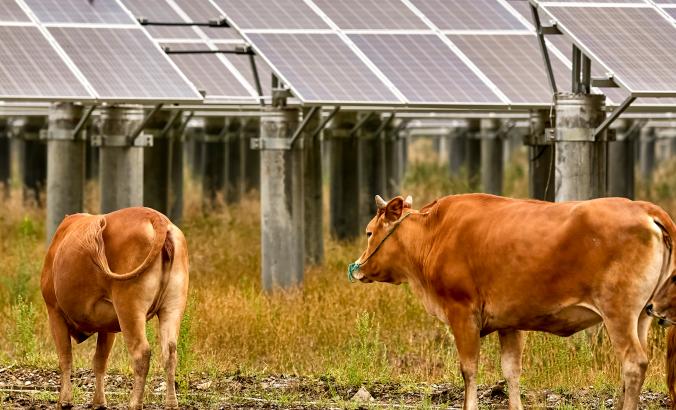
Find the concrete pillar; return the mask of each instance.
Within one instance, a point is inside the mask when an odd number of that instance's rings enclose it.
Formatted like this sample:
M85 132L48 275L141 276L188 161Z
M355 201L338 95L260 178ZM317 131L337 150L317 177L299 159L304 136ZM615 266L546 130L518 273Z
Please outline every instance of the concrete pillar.
M597 140L593 140L593 130L601 124L605 117L604 107L605 97L601 95L560 93L556 95L556 102L555 183L555 198L557 202L573 200L586 200L606 195L606 148L605 133Z
M552 128L550 116L548 110L532 111L530 117L530 129L524 139L524 143L528 146L529 156L529 197L535 199L550 201L554 201L555 182L554 155L554 149L553 142L546 134L546 128Z
M479 119L467 119L467 134L465 160L467 165L467 172L468 184L471 190L478 190L481 180L480 174L481 168L481 138L480 140L481 123Z
M19 138L19 147L20 173L23 185L23 198L25 202L35 204L41 207L42 203L41 194L46 185L47 163L47 149L45 141L41 137L41 133L46 126L46 117L36 116L15 118L11 123L12 135Z
M481 184L483 192L501 196L502 190L504 160L503 153L503 142L501 136L499 135L500 123L499 119L481 119L480 123L481 163Z
M634 198L634 146L633 135L630 135L632 124L631 120L617 119L613 123L616 134L616 140L608 142L608 195L618 197Z
M143 119L143 109L138 106L112 106L101 109L100 124L100 135L93 142L100 146L100 171L101 213L107 213L124 208L143 205L143 147L149 142L142 135L135 141L130 141L130 137L135 129L140 125Z
M260 150L255 150L250 148L250 143L252 139L260 138L260 117L244 117L241 129L242 137L244 145L245 158L244 162L245 168L245 174L244 178L245 192L249 192L253 190L258 190L260 185Z
M242 123L241 118L235 117L228 117L226 120L225 145L226 152L225 165L225 187L224 198L226 203L231 204L239 202L245 191L244 183L245 163L245 153L248 148L245 144L242 133Z
M0 198L5 199L9 198L10 191L11 169L11 150L8 129L8 120L0 117Z
M224 117L204 117L204 134L201 146L202 151L201 160L201 168L203 206L206 211L218 205L220 195L223 195L225 188L225 159L226 150L224 137L225 127L225 121Z
M170 165L169 180L169 203L168 216L175 225L180 226L182 222L184 205L184 134L185 127L182 128L183 118L179 118L169 132L170 145L169 158Z
M48 123L47 144L47 190L46 241L50 242L58 226L65 216L83 211L85 172L85 146L86 132L81 132L75 136L73 132L83 115L85 107L71 103L55 103L50 107Z
M152 146L146 147L143 151L143 175L144 179L143 184L143 200L144 206L154 209L166 215L168 214L169 194L169 180L170 164L169 159L171 144L169 130L165 129L173 114L170 110L162 110L155 113L149 120L144 128L144 133L152 136L153 142ZM145 109L144 115L148 115L151 110Z
M639 148L640 158L639 163L640 169L640 173L642 180L649 184L650 184L653 172L655 168L655 149L656 137L655 130L653 127L643 126L640 132L640 150Z
M357 122L357 114L353 112L346 112L340 111L333 117L331 127L325 132L330 141L330 233L339 240L349 240L357 237L363 228L359 223L359 211L358 200L359 196L358 149L357 139L349 135Z
M193 180L197 181L201 181L202 176L203 158L202 159L205 133L205 119L200 117L201 118L192 118L187 125L185 133L185 137L188 147L186 152L190 174Z
M99 153L99 147L90 143L85 143L85 181L97 180L99 176L99 166L100 162ZM93 113L90 118L88 125L85 126L87 136L96 136L101 134L98 128L100 124L99 115L98 113Z
M317 110L306 127L303 136L303 178L304 198L305 258L307 264L321 264L324 259L323 228L323 196L320 134L313 135L319 126L321 110ZM311 112L307 108L303 110L303 118Z
M389 125L384 129L385 149L385 171L386 189L383 191L384 197L389 199L397 195L401 195L401 184L403 179L404 169L403 160L404 162L404 154L403 152L405 147L404 140L398 133L398 126Z
M451 130L449 139L449 152L448 167L451 178L457 178L461 176L466 166L467 137L467 133L463 130L462 131L455 129L456 130Z
M368 223L374 216L377 209L374 199L375 195L382 195L382 191L379 188L378 180L379 174L377 170L380 165L378 154L378 135L376 135L382 122L380 116L375 114L370 116L357 132L357 137L358 151L357 158L359 182L358 181L359 191L358 203L359 211L359 227L362 232ZM368 115L368 113L358 113L358 121L361 121L362 117Z
M275 149L273 145L289 138L297 128L299 113L298 109L274 108L265 111L261 121L261 140L264 148L261 152L261 192L262 256L262 288L267 291L277 288L288 288L299 284L303 281L304 261L304 233L303 152L298 143L291 149Z

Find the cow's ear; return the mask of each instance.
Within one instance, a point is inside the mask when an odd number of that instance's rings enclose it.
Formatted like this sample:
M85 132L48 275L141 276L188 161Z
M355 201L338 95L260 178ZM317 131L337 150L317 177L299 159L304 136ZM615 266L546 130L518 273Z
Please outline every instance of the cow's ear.
M388 202L385 208L384 216L386 221L390 222L398 220L401 216L404 208L404 200L401 196L397 196Z

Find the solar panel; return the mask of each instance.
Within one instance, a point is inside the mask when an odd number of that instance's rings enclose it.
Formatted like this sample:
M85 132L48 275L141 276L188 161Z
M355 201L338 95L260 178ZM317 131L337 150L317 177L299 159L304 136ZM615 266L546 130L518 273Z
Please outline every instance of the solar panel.
M0 21L5 22L25 22L30 21L29 17L25 13L20 7L14 0L2 0L0 3Z
M676 8L663 8L663 10L669 14L673 19L676 19Z
M80 99L89 100L93 98L84 86L67 66L37 27L21 26L5 26L0 28L0 91L0 95L4 98L47 99Z
M503 104L499 97L485 85L479 77L435 35L383 34L368 34L364 35L350 35L350 38L366 55L393 83L404 95L412 103L431 103L435 104L472 103Z
M454 44L459 47L464 54L477 65L480 70L493 80L499 89L513 102L519 104L547 104L552 102L552 92L548 82L547 75L540 53L538 41L536 35L448 35ZM570 69L556 58L552 58L552 64L558 88L570 89L571 78Z
M123 0L124 5L129 9L136 18L144 18L151 22L184 22L183 18L175 11L171 7L165 0ZM200 39L199 35L192 27L182 26L161 26L149 25L144 27L153 38L164 39Z
M673 70L676 65L676 28L649 5L628 7L568 6L557 6L541 4L545 11L555 18L563 31L568 32L576 43L585 53L602 65L607 71L614 70L615 79L633 93L657 94L676 93L676 77Z
M213 0L222 9L228 19L235 22L241 30L251 29L328 29L327 24L305 3L301 0Z
M70 58L88 80L100 98L108 100L159 100L174 101L202 99L199 95L179 73L162 52L147 36L141 29L113 28L56 27L50 27L49 31Z
M332 21L342 29L428 29L427 25L417 16L400 0L343 0L339 1L331 0L312 0L315 4L321 8Z
M93 23L116 24L133 24L134 22L127 12L114 0L98 0L94 1L82 0L24 0L42 24L43 23Z
M194 22L200 22L205 23L211 21L216 21L221 19L224 17L220 11L213 6L209 0L174 0L174 3L178 5L185 14ZM210 39L241 39L241 38L234 29L225 27L199 27Z
M249 56L245 55L227 55L226 58L244 77L251 85L254 91L256 87L252 68L250 63ZM271 86L272 70L259 56L255 56L256 63L256 67L261 84L261 88L264 96L271 96Z
M422 12L441 30L523 30L527 28L499 2L494 0L411 0L412 4Z
M293 89L295 95L303 101L313 103L366 103L401 104L402 102L336 34L328 34L308 33L304 34L286 33L249 33L247 37L283 81Z
M199 90L205 92L205 97L210 98L214 97L219 98L245 99L254 102L251 94L233 74L220 59L224 57L213 54L170 54L170 58L176 63L179 68L195 85ZM192 44L180 43L176 44L168 43L162 45L174 50L209 50L209 47L203 43Z

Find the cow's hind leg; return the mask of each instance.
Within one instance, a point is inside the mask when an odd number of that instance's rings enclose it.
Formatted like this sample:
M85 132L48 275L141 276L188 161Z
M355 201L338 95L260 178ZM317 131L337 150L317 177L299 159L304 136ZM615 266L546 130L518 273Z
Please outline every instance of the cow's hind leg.
M625 409L638 409L640 391L643 384L648 363L648 359L647 354L642 345L638 332L638 319L628 318L619 319L606 322L607 331L622 367L622 376L624 389L618 408Z
M465 386L464 410L478 410L477 385L477 374L480 350L480 332L475 323L470 318L472 314L464 314L464 312L457 312L451 324L458 352L462 374Z
M109 333L99 332L97 336L97 346L93 361L93 365L96 381L95 392L93 402L93 409L103 409L107 407L105 395L105 376L107 365L109 355L115 340L115 333Z
M158 314L160 330L160 340L163 363L167 381L166 400L166 409L178 409L178 403L175 388L175 375L177 363L177 343L180 325L183 312L183 306L180 306L175 309L164 309Z
M72 401L72 386L71 382L72 362L72 352L71 339L67 324L61 313L53 308L48 307L48 313L50 328L56 347L61 372L59 401L56 406L57 410L70 408L73 406Z
M151 351L149 343L146 336L146 318L141 309L137 309L128 305L124 312L120 311L119 318L120 325L128 352L131 356L134 376L133 388L130 400L129 409L134 410L142 409L144 392L146 380L150 365Z
M510 331L500 331L499 335L501 346L501 365L503 374L507 381L509 397L509 410L521 410L522 408L520 393L519 380L522 368L522 355L525 339L525 333L521 331L512 330Z

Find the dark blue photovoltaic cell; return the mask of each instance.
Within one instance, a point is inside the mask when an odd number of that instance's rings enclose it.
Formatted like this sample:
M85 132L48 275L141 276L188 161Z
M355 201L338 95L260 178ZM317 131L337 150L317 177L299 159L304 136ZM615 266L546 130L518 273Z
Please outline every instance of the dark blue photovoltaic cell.
M412 4L423 13L441 30L509 30L513 29L522 30L527 28L521 22L496 0L411 0Z
M62 27L50 27L49 31L93 87L100 98L114 100L122 99L175 100L201 100L201 96L180 76L179 72L153 43L141 29Z
M402 103L351 49L335 34L315 34L252 33L247 35L256 49L267 59L271 66L294 90L299 99L312 103L340 103L344 102L400 104Z
M134 20L127 13L116 1L110 0L101 1L75 0L24 0L29 7L42 23L92 23L115 24L133 24Z
M29 17L26 14L17 3L13 0L0 0L0 22L26 22L30 21Z
M380 34L362 34L349 37L383 73L387 76L409 101L416 103L483 103L502 104L500 98L484 84L482 80L445 44L436 35Z
M215 2L226 15L230 19L238 25L240 29L329 29L328 25L302 0L215 0Z
M71 70L67 66L38 28L22 26L1 26L0 31L0 97L9 98L13 97L36 98L78 98L89 99L93 98Z

